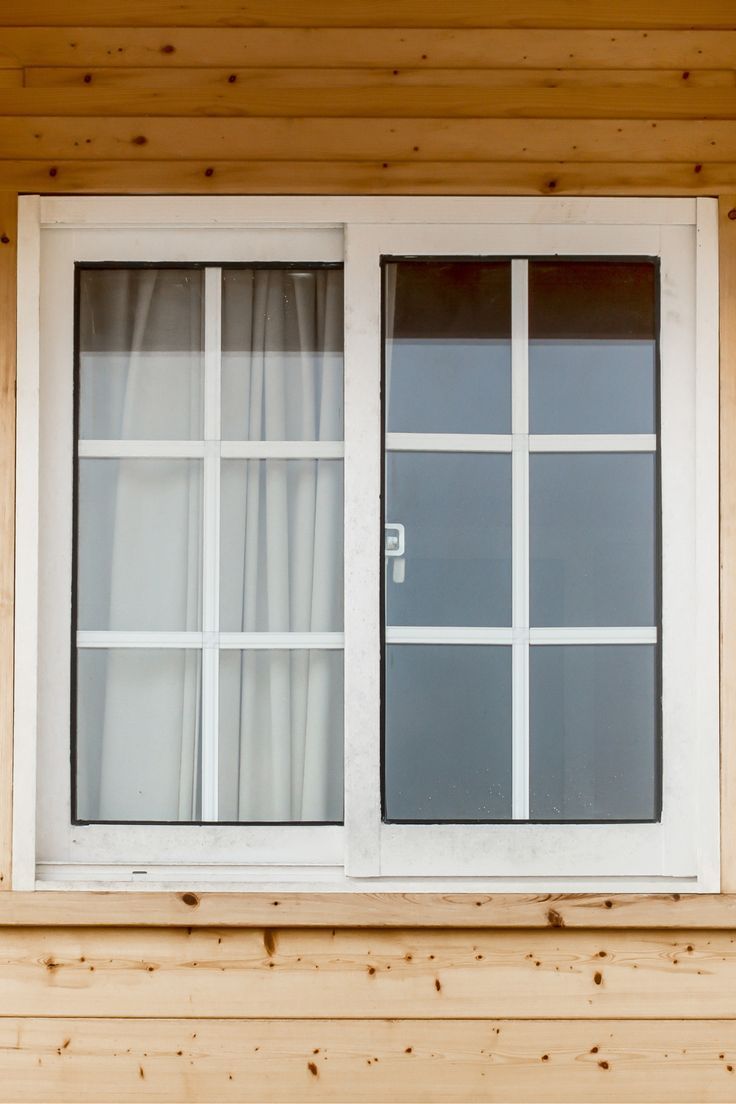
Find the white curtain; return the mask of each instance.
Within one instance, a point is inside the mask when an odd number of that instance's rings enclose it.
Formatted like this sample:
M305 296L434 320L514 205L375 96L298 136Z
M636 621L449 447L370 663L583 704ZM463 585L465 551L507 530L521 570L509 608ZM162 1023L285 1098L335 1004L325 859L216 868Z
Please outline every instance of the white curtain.
M231 631L338 631L342 630L342 463L334 459L223 461L221 628ZM342 654L326 650L304 649L221 654L221 800L223 817L235 820L339 820L342 815ZM240 421L223 429L250 440L332 441L342 439L342 272L330 270L294 271L274 269L229 272L225 284L223 323L223 407Z
M78 624L81 629L196 630L201 628L202 523L202 464L198 460L117 459L80 461L78 549ZM196 649L80 649L78 661L78 815L84 819L181 821L199 818L201 655ZM305 649L270 651L222 651L220 661L220 820L246 821L340 820L342 813L342 654L338 651ZM340 631L342 627L342 462L307 459L221 461L221 628L225 631ZM202 281L197 271L141 269L85 271L81 281L80 434L88 438L176 440L202 437ZM255 440L339 440L342 436L342 273L335 270L228 270L223 286L223 438Z
M201 623L202 470L200 461L160 459L89 459L79 461L78 622L80 629L115 630L197 630ZM197 770L200 732L201 658L197 650L148 649L80 650L78 657L78 815L88 820L190 820L197 816ZM85 270L80 285L80 433L87 438L154 439L202 437L202 305L200 272L178 270Z

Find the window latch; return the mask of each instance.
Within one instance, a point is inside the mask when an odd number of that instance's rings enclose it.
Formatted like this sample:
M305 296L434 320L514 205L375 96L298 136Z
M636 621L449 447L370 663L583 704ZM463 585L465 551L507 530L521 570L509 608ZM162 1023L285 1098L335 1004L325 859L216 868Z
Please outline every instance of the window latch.
M405 526L400 523L386 523L384 527L384 545L385 557L393 559L392 568L392 581L396 584L404 583L405 575Z

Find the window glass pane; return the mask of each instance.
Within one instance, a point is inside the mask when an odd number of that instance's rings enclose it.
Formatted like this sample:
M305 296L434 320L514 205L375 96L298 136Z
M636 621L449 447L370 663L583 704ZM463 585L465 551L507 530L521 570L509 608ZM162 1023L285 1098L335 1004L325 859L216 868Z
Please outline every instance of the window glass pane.
M342 821L343 791L343 651L295 649L291 650L221 651L220 656L220 690L219 804L221 820L267 822Z
M452 821L505 819L511 817L511 647L444 645L401 645L390 645L386 650L385 765L385 813L388 820Z
M199 630L201 626L202 524L202 461L147 459L80 459L78 474L77 628L91 630Z
M343 435L343 274L341 269L303 267L224 269L222 289L222 439L245 440L341 440Z
M404 525L405 556L386 558L386 589L387 623L393 625L476 626L510 625L511 614L511 456L505 454L404 452L389 452L386 457L386 523Z
M600 453L596 454L533 454L530 458L531 625L536 626L651 626L656 624L656 556L655 523L657 504L655 454Z
M201 705L201 654L194 650L146 649L79 649L77 653L76 709L77 819L123 821L191 821L199 818Z
M221 469L221 559L220 628L225 631L340 631L342 627L343 562L342 549L343 515L343 466L341 460L277 460L223 461Z
M511 267L509 261L399 261L384 265L385 354L385 389L387 396L387 427L390 432L510 433L511 401Z
M542 646L531 648L530 707L531 819L554 820L646 820L658 817L657 710L657 646Z
M596 433L655 433L656 353L656 268L652 262L614 262L549 260L529 263L529 370L530 432L539 434Z
M202 437L203 383L203 283L201 270L144 268L81 269L79 273L79 432L82 439L189 439Z

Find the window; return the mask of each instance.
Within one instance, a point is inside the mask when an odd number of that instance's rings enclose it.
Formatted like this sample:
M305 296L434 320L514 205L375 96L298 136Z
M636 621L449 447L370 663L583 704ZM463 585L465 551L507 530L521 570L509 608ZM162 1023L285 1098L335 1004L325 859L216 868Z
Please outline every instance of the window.
M713 203L699 200L29 199L22 204L19 396L17 717L14 881L18 885L219 885L357 889L716 889L718 884L716 256Z

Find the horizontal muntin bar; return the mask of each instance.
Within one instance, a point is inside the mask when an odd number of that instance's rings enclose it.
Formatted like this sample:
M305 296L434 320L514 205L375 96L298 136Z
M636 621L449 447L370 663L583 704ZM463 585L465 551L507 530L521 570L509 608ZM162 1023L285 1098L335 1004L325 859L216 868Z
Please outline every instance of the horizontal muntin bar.
M433 433L404 433L388 432L385 439L386 449L392 451L410 451L508 453L516 447L523 447L528 443L529 452L655 452L657 448L657 434L455 434Z
M171 632L99 631L79 630L76 635L77 648L213 648L246 650L339 649L344 648L344 634L340 632L267 632L258 633L194 632Z
M345 456L345 446L343 441L255 441L251 442L223 441L220 444L220 454L223 459L266 459L270 458L339 459Z
M530 434L529 439L529 448L531 452L657 452L657 434L571 434L549 435Z
M658 639L657 627L566 627L536 628L431 626L388 626L385 631L386 644L432 644L497 645L508 646L515 643L535 645L618 644L656 644Z
M437 451L460 452L512 452L512 434L456 434L434 433L406 433L388 432L385 438L386 449L398 451Z
M344 441L262 441L242 442L238 441L172 440L89 440L78 441L78 454L80 458L173 458L201 458L212 455L227 459L268 459L272 458L297 459L340 459L344 457Z

